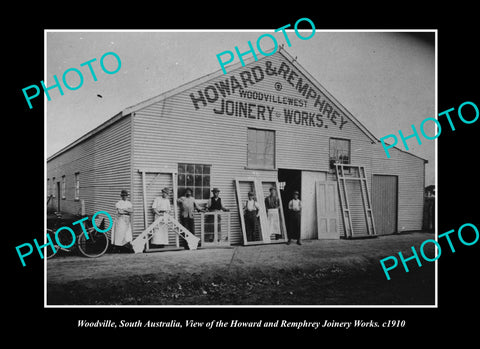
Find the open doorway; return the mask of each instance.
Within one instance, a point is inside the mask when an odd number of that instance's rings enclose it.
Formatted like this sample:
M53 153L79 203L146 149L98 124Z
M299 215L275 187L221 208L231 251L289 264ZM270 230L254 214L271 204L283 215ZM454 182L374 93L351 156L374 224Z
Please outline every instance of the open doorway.
M293 192L297 190L301 193L301 180L302 176L300 170L284 169L278 169L278 179L280 192L282 200L282 203L287 230L288 235L291 230L291 219L290 215L288 211L288 205L289 201L293 198Z

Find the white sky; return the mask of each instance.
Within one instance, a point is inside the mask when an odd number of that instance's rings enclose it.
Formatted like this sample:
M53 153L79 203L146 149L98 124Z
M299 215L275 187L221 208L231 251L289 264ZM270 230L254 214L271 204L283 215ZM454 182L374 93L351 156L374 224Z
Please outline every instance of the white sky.
M254 47L258 36L273 29L260 29L259 31L189 32L47 32L47 70L44 78L47 87L54 84L53 74L61 81L63 72L70 68L76 68L83 72L84 80L82 87L74 91L63 88L65 94L61 96L57 88L49 92L52 100L47 102L47 156L51 155L116 114L123 109L220 69L216 54L226 50L234 51L236 45L242 51L248 50L247 41L251 41ZM318 30L310 40L299 40L293 31L287 32L292 46L288 48L282 33L273 33L279 43L311 74L346 108L378 138L391 134L397 134L400 128L405 135L411 135L411 125L415 124L418 130L422 119L436 116L435 101L435 48L407 34L375 32L327 32ZM435 141L425 140L422 136L422 145L417 145L415 138L408 141L410 152L430 161L426 167L426 185L434 184L435 153ZM100 56L111 50L121 57L122 67L117 74L107 75L100 68ZM91 64L99 80L95 83L87 68L79 65L94 58L98 60ZM67 80L71 86L77 86L76 73L68 73ZM112 56L105 60L106 66L112 70L117 66ZM433 127L431 122L426 124L426 134L435 135ZM271 47L268 39L262 39L265 51ZM403 149L400 139L398 146Z

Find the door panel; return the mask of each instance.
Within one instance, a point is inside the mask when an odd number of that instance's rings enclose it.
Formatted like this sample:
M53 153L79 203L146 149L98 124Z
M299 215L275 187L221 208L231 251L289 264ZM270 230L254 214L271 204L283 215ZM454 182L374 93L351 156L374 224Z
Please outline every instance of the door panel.
M398 177L389 175L372 175L372 205L376 228L377 235L382 235L395 233L397 230L397 214L398 206L397 208L398 192Z
M339 239L338 222L338 213L337 209L338 205L337 200L337 183L333 181L316 181L316 208L318 227L318 239Z
M326 172L302 171L301 183L302 183L301 197L300 198L302 202L301 223L301 239L318 239L317 224L316 197L315 188L315 183L318 181L326 181Z

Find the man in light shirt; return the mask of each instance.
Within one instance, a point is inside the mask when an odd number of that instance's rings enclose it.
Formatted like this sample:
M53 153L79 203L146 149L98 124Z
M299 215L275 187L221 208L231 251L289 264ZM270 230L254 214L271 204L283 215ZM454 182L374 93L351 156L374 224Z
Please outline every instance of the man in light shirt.
M301 202L299 199L299 191L294 191L293 195L293 199L289 201L288 207L290 214L291 227L290 231L288 235L288 239L287 244L289 245L292 239L296 239L298 245L301 245L300 239L301 219L301 209L302 207Z
M181 224L186 228L193 234L195 235L194 226L194 214L195 210L200 213L201 209L196 202L194 197L192 195L192 189L187 188L185 192L185 196L180 197L177 201L180 206L180 214Z
M253 191L248 192L248 199L245 203L244 208L244 216L247 241L254 241L254 235L260 208L258 203L255 199L255 195Z

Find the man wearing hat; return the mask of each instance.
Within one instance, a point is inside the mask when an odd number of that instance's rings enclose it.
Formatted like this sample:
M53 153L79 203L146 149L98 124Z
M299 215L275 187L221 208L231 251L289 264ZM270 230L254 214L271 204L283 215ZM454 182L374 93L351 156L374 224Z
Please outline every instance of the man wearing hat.
M133 207L131 202L127 200L128 194L127 190L122 190L120 195L121 199L115 204L116 212L116 217L113 229L112 230L111 240L114 247L119 246L124 246L132 242L132 232L131 221L130 216L133 211Z
M210 211L229 211L228 209L223 206L221 199L219 196L220 191L217 187L212 190L213 195L210 199L207 204L207 209Z
M185 196L180 197L177 201L180 206L180 221L183 226L188 229L191 233L195 235L194 226L194 211L196 210L198 213L201 209L196 202L194 197L192 197L193 189L187 188L185 192Z
M254 235L260 208L258 203L255 199L255 195L253 191L248 192L248 199L245 203L244 208L244 216L247 241L254 241Z
M169 192L168 188L164 188L161 192L161 197L156 197L152 205L152 208L154 212L155 216L155 220L161 217L166 213L170 213L171 209L170 201L168 197ZM153 235L151 243L157 245L169 245L168 236L168 228L166 224L162 223L153 230Z
M230 210L223 206L221 199L219 196L220 190L217 188L213 188L212 191L213 195L207 203L206 207L208 211L212 212L219 211L228 211ZM222 239L221 234L221 217L222 216L218 215L217 220L217 227L218 237L220 241ZM206 221L204 222L212 224L214 223L214 216L209 215L211 216L206 216Z
M301 219L301 209L302 207L301 202L299 199L299 192L294 190L293 195L293 199L289 201L288 208L290 213L291 221L290 230L288 236L288 240L287 244L291 244L291 239L296 239L298 245L301 245L300 239Z

